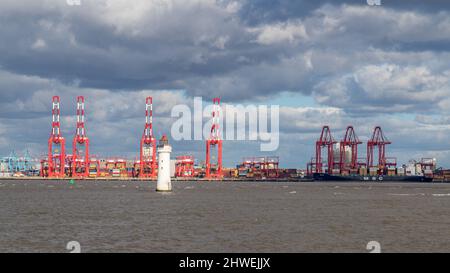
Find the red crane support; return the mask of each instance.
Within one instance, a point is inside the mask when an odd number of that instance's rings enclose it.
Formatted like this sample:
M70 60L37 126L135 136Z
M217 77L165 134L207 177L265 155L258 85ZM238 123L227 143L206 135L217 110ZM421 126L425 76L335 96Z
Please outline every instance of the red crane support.
M367 143L367 164L368 168L374 167L378 167L381 173L385 168L386 166L386 158L385 149L386 145L391 144L391 143L384 135L382 131L381 127L377 126L374 130L372 137ZM378 164L374 166L374 148L377 147L378 149Z
M358 145L363 143L358 139L358 138L354 130L353 126L348 126L343 140L341 140L340 145L340 168L341 174L350 171L352 168L353 170L358 169ZM346 153L346 149L348 146L351 150L351 157L350 162L346 162L346 158L345 157Z
M48 141L48 177L64 177L65 173L65 139L61 136L60 123L60 100L59 96L54 96L52 99L52 129L50 137ZM54 146L59 147L59 149L54 147Z
M212 115L213 119L209 138L206 142L206 172L205 174L206 178L222 178L222 141L220 137L219 130L219 116L220 102L220 98L213 98L213 110ZM215 164L211 163L211 148L217 148L217 163Z
M322 150L322 148L326 147L327 149L328 156L327 157L328 173L330 174L332 173L334 160L333 155L333 147L336 142L333 138L331 134L331 132L329 126L323 126L321 134L320 139L316 141L316 173L323 173Z
M279 170L279 157L277 156L268 156L264 158L264 164L262 165L262 169L265 176L265 177L272 178L279 178L280 171Z
M194 170L194 157L192 156L179 156L177 157L176 158L176 176L179 177L193 177L195 173Z
M140 159L139 163L140 167L139 176L140 178L147 177L155 178L157 174L156 149L156 140L153 135L153 102L152 97L146 97L146 116L144 132L141 139L140 146Z
M72 168L72 176L79 177L89 177L89 166L90 162L89 155L89 139L86 134L85 121L85 101L83 96L77 96L77 107L76 111L77 119L76 129L76 133L73 140ZM84 147L84 152L81 148Z

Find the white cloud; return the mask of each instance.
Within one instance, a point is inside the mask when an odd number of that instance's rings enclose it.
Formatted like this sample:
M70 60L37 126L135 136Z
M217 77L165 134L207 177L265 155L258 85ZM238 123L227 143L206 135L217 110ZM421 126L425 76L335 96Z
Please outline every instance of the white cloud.
M270 24L248 30L252 32L257 33L257 42L266 45L288 43L295 44L307 40L308 38L305 27L301 21L289 21L287 22Z
M331 124L336 127L343 127L342 120L344 113L341 109L332 107L280 107L280 119L281 127L288 132L315 132L320 130L324 125Z
M47 47L47 45L45 41L46 40L41 39L37 39L32 45L31 48L37 50L43 49Z
M446 106L441 103L447 98L450 93L450 70L435 72L431 71L427 66L402 66L394 64L382 64L378 65L366 65L357 69L351 74L347 74L322 81L316 85L314 93L318 102L330 105L341 107L350 108L362 111L385 111L394 112L421 111L424 105L437 107ZM442 110L447 111L443 107Z

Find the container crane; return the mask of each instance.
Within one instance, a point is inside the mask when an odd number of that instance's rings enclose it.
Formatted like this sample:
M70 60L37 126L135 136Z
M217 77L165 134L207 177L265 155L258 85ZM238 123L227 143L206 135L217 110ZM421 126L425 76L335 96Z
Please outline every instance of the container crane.
M48 177L64 177L65 173L65 158L66 160L65 151L65 140L63 136L62 138L60 127L60 100L59 96L53 96L52 101L52 128L50 137L48 141Z
M152 104L153 100L152 97L146 97L146 109L145 111L146 115L144 132L141 139L140 144L140 156L139 167L140 165L139 173L139 177L143 178L146 177L155 178L157 174L156 151L156 140L153 135L153 109Z
M382 130L380 126L376 126L374 130L373 134L371 138L367 143L367 164L368 168L371 168L378 167L379 171L383 171L385 168L387 164L386 153L385 151L386 145L391 144L391 143L384 135ZM378 160L377 165L374 165L374 151L375 147L378 148Z
M329 174L331 174L333 169L334 162L333 153L333 147L337 142L333 139L329 126L323 126L320 138L316 141L316 158L315 169L316 173L323 173L322 151L322 147L327 149L327 168L328 166L327 170Z
M85 121L85 100L83 96L77 96L77 107L76 112L77 118L76 131L75 135L73 139L72 168L72 176L79 177L89 177L89 167L90 163L89 152L89 139L86 134ZM84 146L84 152L83 148Z
M206 178L222 178L222 139L220 138L219 127L219 122L220 98L214 98L213 101L212 124L209 138L206 142L206 169L205 174ZM217 148L217 162L212 164L211 160L211 148Z
M358 166L358 145L362 143L358 138L354 130L353 126L348 126L345 134L344 139L341 140L340 145L340 170L341 174L346 174L351 170L356 170L357 172ZM350 163L346 161L346 153L349 147L351 151Z

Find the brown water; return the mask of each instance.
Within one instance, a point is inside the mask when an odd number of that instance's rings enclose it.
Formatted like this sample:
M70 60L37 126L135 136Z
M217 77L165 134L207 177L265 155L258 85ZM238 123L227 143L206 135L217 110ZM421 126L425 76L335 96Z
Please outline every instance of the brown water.
M372 184L350 183L283 183L175 182L173 193L165 194L154 192L155 184L148 182L77 182L72 186L66 181L0 181L0 252L68 252L65 247L68 241L80 241L82 252L368 252L365 245L372 240L380 242L382 252L450 252L450 184Z

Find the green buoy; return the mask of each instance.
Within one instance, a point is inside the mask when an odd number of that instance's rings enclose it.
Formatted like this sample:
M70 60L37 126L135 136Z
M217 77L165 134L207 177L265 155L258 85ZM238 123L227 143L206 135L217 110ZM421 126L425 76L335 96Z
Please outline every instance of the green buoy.
M72 178L69 183L70 185L74 185L75 183L75 182Z

